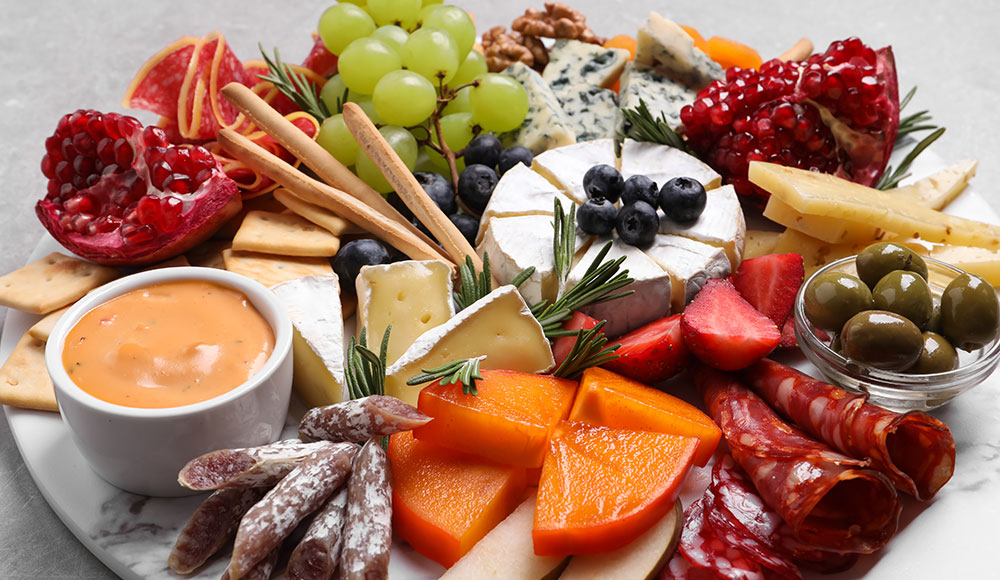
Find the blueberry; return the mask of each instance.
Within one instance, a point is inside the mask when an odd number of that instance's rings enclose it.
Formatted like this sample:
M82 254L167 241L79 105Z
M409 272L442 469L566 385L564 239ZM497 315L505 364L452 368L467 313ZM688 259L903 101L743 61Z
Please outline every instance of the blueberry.
M456 213L449 216L449 218L470 244L474 247L479 227L479 219L471 215L464 213Z
M467 207L476 212L481 213L485 208L498 181L496 171L484 165L475 164L466 166L459 178L458 195Z
M498 163L499 169L499 173L501 176L518 163L522 163L528 167L532 166L533 156L531 151L525 147L521 146L513 146L502 151L500 155Z
M464 154L466 165L475 164L481 164L493 168L497 168L503 148L501 142L494 135L484 133L476 137L466 146Z
M341 247L333 261L333 268L339 278L341 288L349 292L353 292L355 288L355 280L362 267L366 265L387 264L393 262L393 257L388 247L378 240L372 239L360 239L349 242Z
M614 230L618 211L614 204L602 197L588 200L578 208L576 214L577 224L584 233L595 235L604 235L609 234Z
M621 197L622 204L628 204L639 200L644 201L655 208L658 204L659 194L659 189L656 183L644 175L633 175L625 181Z
M659 228L659 219L655 207L643 201L636 201L623 207L618 213L616 226L619 238L628 244L639 247L647 247L652 243Z
M414 215L412 212L395 191L392 191L386 195L386 199L395 209L409 221L414 220Z
M668 218L679 223L689 223L697 220L705 208L707 201L707 195L703 185L696 180L688 177L676 177L667 182L659 192L659 201L661 209Z
M428 172L415 172L413 175L424 190L440 209L444 213L448 215L455 213L458 209L454 190L450 181L438 173Z
M613 203L617 202L621 196L624 186L624 182L622 176L614 167L604 164L599 164L588 169L583 178L583 187L588 197L592 199L597 198L603 198Z

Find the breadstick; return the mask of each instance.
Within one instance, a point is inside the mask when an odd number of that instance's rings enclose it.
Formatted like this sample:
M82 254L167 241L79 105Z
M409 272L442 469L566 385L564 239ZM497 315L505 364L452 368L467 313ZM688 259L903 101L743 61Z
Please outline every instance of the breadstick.
M477 270L482 270L482 263L475 251L457 228L426 193L410 171L360 107L354 103L344 103L343 114L345 123L364 153L368 155L407 206L421 222L439 241L453 262L457 264L464 263L466 256L470 256Z
M300 424L300 435L315 440L363 442L373 437L387 436L402 431L412 430L429 422L431 418L412 406L394 397L377 395L311 409L306 413Z
M789 49L778 57L779 60L784 61L794 61L798 62L806 60L812 53L814 49L813 43L808 38L803 38L798 41Z
M397 211L384 197L369 186L312 139L306 135L249 88L238 82L231 82L221 90L223 96L252 121L327 183L346 192L378 212L395 221L429 245L434 246L434 242Z
M384 240L411 258L418 260L448 260L434 247L428 244L395 221L376 211L341 190L312 179L242 135L229 129L221 129L218 134L218 142L229 154L266 175L295 195L305 201L331 210L349 221Z

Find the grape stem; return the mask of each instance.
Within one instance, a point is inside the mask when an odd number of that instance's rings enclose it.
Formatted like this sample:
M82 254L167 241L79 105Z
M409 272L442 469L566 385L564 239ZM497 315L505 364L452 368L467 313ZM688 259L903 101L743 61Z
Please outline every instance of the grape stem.
M464 149L457 152L451 150L443 137L440 122L441 113L446 105L457 97L458 92L464 89L479 86L478 79L454 88L446 88L442 78L439 82L439 96L437 100L437 105L431 117L438 144L428 142L427 146L444 158L448 164L452 185L457 192L459 177L457 167L457 158L464 153Z

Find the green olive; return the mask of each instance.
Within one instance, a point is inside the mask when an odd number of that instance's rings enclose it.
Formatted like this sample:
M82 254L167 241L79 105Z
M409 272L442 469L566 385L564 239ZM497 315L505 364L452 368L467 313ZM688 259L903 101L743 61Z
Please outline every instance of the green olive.
M815 276L804 291L804 311L810 322L819 328L832 331L839 331L847 320L859 312L872 308L873 304L872 294L868 287L857 278L841 272L826 272Z
M941 313L941 333L957 348L969 351L983 347L995 338L1000 324L1000 307L995 290L988 282L976 275L963 273L950 282L942 294Z
M869 310L855 315L845 323L841 336L842 347L844 356L879 369L892 370L905 370L917 362L923 349L923 338L920 329L911 321L895 313L877 310Z
M957 352L953 346L941 335L933 332L923 332L923 347L919 358L916 364L907 371L918 374L927 374L951 371L958 367L959 359Z
M868 246L857 255L855 263L859 278L872 289L887 274L895 270L904 270L916 273L926 280L928 279L928 272L926 264L922 258L909 248L900 244L892 242L882 242Z
M907 318L920 328L924 328L931 316L933 308L933 304L929 287L925 279L913 272L902 270L895 270L885 275L876 285L872 293L875 308L896 313Z
M930 317L924 328L925 331L940 333L941 331L941 297L935 294L932 294L932 312Z

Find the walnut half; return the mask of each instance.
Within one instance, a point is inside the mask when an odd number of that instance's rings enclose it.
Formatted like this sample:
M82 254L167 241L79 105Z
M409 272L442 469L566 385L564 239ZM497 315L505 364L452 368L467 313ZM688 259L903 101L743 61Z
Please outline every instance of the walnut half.
M534 9L529 9L521 16L515 19L512 24L512 29L526 36L560 39L573 39L594 44L602 44L606 41L594 33L586 24L586 17L580 11L558 2L545 2L545 11Z
M521 62L528 66L540 71L548 61L548 55L547 51L539 39L523 35L515 31L508 32L504 26L496 26L484 33L482 39L482 44L489 72L499 72L505 69L514 62Z

